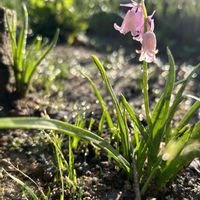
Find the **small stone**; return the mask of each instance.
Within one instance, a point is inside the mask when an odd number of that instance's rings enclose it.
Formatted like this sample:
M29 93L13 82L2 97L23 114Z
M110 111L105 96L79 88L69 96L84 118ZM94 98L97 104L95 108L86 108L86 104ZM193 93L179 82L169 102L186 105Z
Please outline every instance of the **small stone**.
M83 197L90 197L91 196L89 192L87 192L87 191L83 193Z
M90 176L91 175L91 171L87 170L85 174L88 176Z
M91 197L85 197L84 200L91 200Z
M93 177L92 180L93 184L97 183L98 182L98 178L97 177Z
M189 186L193 186L194 185L192 181L193 180L189 180L188 184Z

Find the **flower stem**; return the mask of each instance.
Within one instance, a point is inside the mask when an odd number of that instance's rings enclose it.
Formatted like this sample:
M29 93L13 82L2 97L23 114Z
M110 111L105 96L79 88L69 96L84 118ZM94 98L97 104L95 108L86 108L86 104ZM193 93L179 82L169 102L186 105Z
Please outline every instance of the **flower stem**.
M147 32L147 28L148 24L147 26L148 17L147 10L145 5L144 0L141 1L142 6L141 6L143 11L144 17L144 24L145 22L144 27L144 32Z
M148 79L147 62L144 61L143 64L143 87L144 99L145 111L146 115L146 119L148 123L149 127L152 124L150 114L149 108L149 104L148 89Z
M141 1L142 5L142 9L144 14L144 19L147 20L148 18L147 10L145 5L144 0Z

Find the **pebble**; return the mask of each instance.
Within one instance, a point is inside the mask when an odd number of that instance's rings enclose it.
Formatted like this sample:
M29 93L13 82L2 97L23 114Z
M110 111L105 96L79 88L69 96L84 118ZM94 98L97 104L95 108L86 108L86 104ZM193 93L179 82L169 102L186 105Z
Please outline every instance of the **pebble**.
M91 197L85 197L84 200L91 200Z
M189 186L193 186L193 181L191 180L189 180L188 184Z
M90 197L91 196L89 192L87 192L87 191L83 193L83 197Z
M90 170L87 170L85 174L88 176L90 176L92 174Z
M92 180L93 184L97 183L99 180L97 177L93 177Z

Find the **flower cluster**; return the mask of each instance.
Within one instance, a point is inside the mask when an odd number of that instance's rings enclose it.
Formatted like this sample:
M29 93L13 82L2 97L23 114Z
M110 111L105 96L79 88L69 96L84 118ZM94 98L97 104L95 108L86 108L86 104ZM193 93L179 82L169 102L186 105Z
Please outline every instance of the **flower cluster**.
M155 12L155 11L149 16L145 17L144 9L142 7L142 3L132 2L132 3L124 4L120 4L120 6L126 7L130 8L129 9L124 18L123 22L121 26L118 26L115 22L114 27L117 31L118 31L123 34L130 32L133 37L133 39L139 41L142 45L141 50L137 51L140 55L139 61L145 61L149 63L155 61L155 56L158 51L157 49L156 51L156 37L153 31L154 31L154 20L152 19Z

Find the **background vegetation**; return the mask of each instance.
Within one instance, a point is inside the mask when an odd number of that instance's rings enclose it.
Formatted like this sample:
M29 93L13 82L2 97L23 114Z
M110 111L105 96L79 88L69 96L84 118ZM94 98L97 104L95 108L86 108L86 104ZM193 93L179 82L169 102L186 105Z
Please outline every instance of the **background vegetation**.
M84 35L88 36L88 43L97 48L103 44L108 44L107 41L110 38L116 38L116 40L121 42L113 42L112 48L119 48L120 45L132 48L134 45L131 39L126 42L119 40L124 36L117 35L113 29L113 23L116 22L121 23L121 16L126 10L125 8L123 13L118 3L127 2L129 1L103 0L95 1L91 0L14 0L2 0L1 4L8 7L19 11L21 7L20 3L25 2L28 8L30 15L29 21L31 25L31 29L30 33L40 34L48 37L52 37L57 27L61 29L61 33L60 37L61 41L65 41L71 44L75 43L80 40L79 37ZM199 54L200 38L199 34L200 30L200 26L199 22L200 18L200 0L178 0L180 1L172 0L146 0L148 6L148 10L151 11L156 10L155 20L156 22L156 31L158 39L158 45L161 57L165 50L165 46L169 46L175 54L176 59L199 62L200 58Z

